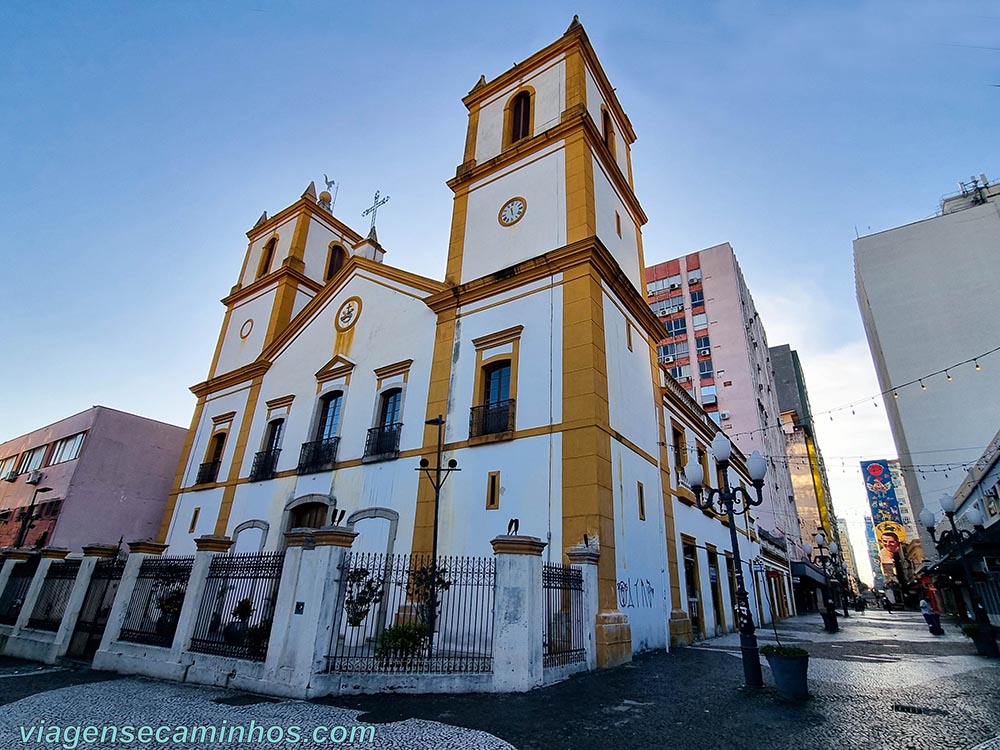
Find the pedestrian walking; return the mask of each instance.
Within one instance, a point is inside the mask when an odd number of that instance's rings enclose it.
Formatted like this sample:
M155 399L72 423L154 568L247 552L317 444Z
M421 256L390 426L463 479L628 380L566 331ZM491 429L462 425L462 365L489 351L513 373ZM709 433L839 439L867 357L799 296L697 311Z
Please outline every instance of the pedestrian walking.
M920 609L927 625L930 633L936 635L943 635L944 633L940 623L940 615L934 611L933 607L928 597L924 596L920 602Z

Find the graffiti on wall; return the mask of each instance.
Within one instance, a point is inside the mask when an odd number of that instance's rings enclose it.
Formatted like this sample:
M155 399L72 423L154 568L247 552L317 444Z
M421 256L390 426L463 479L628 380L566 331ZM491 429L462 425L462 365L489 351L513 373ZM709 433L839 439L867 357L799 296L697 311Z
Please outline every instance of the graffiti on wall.
M619 609L640 608L654 607L655 589L651 582L647 579L637 579L618 580L617 585Z

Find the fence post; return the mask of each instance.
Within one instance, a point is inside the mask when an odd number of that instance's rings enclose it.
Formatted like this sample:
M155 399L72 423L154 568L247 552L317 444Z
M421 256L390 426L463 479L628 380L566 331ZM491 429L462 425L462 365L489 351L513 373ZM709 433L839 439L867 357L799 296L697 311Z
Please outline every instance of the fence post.
M49 568L54 561L66 559L70 550L63 548L45 548L40 551L41 558L25 597L20 613L10 636L17 636L27 625L36 604Z
M3 552L3 563L0 569L0 595L4 592L11 576L13 569L18 563L26 561L30 559L32 555L32 551L21 549L9 549Z
M59 627L55 634L53 658L61 657L67 652L77 621L82 609L94 570L99 559L114 556L117 552L117 547L97 544L82 547L83 557L72 588L71 588Z
M543 683L543 646L544 618L542 600L542 552L547 544L536 537L524 536L498 536L491 541L496 559L493 659L493 685L496 692L524 692Z
M103 637L98 651L107 651L109 645L118 639L126 616L129 603L136 585L143 561L146 557L162 555L168 545L145 540L128 543L129 553L112 608L109 614Z
M600 556L600 550L579 544L568 549L566 553L572 567L581 571L583 582L583 619L585 631L585 648L587 668L594 671L597 667L596 640L596 620L599 609L598 580L598 564Z
M178 657L184 652L189 650L201 605L211 562L216 554L228 552L233 543L232 539L225 536L206 535L195 539L196 552L186 592L184 603L180 612L171 651L173 657Z

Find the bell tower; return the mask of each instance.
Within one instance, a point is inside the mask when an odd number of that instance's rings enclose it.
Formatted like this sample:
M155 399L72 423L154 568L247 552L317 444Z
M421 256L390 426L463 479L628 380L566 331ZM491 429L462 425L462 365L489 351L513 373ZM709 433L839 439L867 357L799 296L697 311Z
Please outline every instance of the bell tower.
M644 289L641 227L647 219L634 194L630 151L636 135L578 19L574 18L563 37L489 82L483 76L463 100L469 112L464 158L449 185L455 194L446 281L456 285L487 276L558 248L595 236L608 250L640 294Z

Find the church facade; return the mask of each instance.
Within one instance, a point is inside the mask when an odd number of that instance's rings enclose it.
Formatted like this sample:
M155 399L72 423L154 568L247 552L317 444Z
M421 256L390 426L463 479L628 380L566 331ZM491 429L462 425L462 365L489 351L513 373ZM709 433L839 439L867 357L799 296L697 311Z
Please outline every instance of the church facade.
M453 179L454 204L445 279L426 278L387 264L373 228L366 238L332 215L329 194L310 186L297 202L253 226L242 270L225 303L225 317L207 379L192 388L198 400L159 536L174 555L194 552L196 538L208 534L233 538L235 552L282 549L289 529L344 525L358 532L354 551L429 554L434 531L434 490L417 465L422 457L435 462L442 416L443 455L459 464L439 494L439 553L488 556L492 539L517 519L519 532L546 541L545 560L562 563L566 549L585 541L600 548L597 664L612 667L636 652L733 629L733 568L729 530L720 516L697 508L680 472L686 462L700 461L713 487L718 479L708 447L718 428L657 362L655 350L664 328L646 303L641 229L647 218L633 190L631 151L635 132L577 19L560 39L491 81L482 78L463 100L470 115L463 157ZM741 516L739 532L745 562L762 555L753 521ZM749 486L744 460L734 453L729 481ZM770 620L769 606L756 596L748 563L747 584L758 615Z

